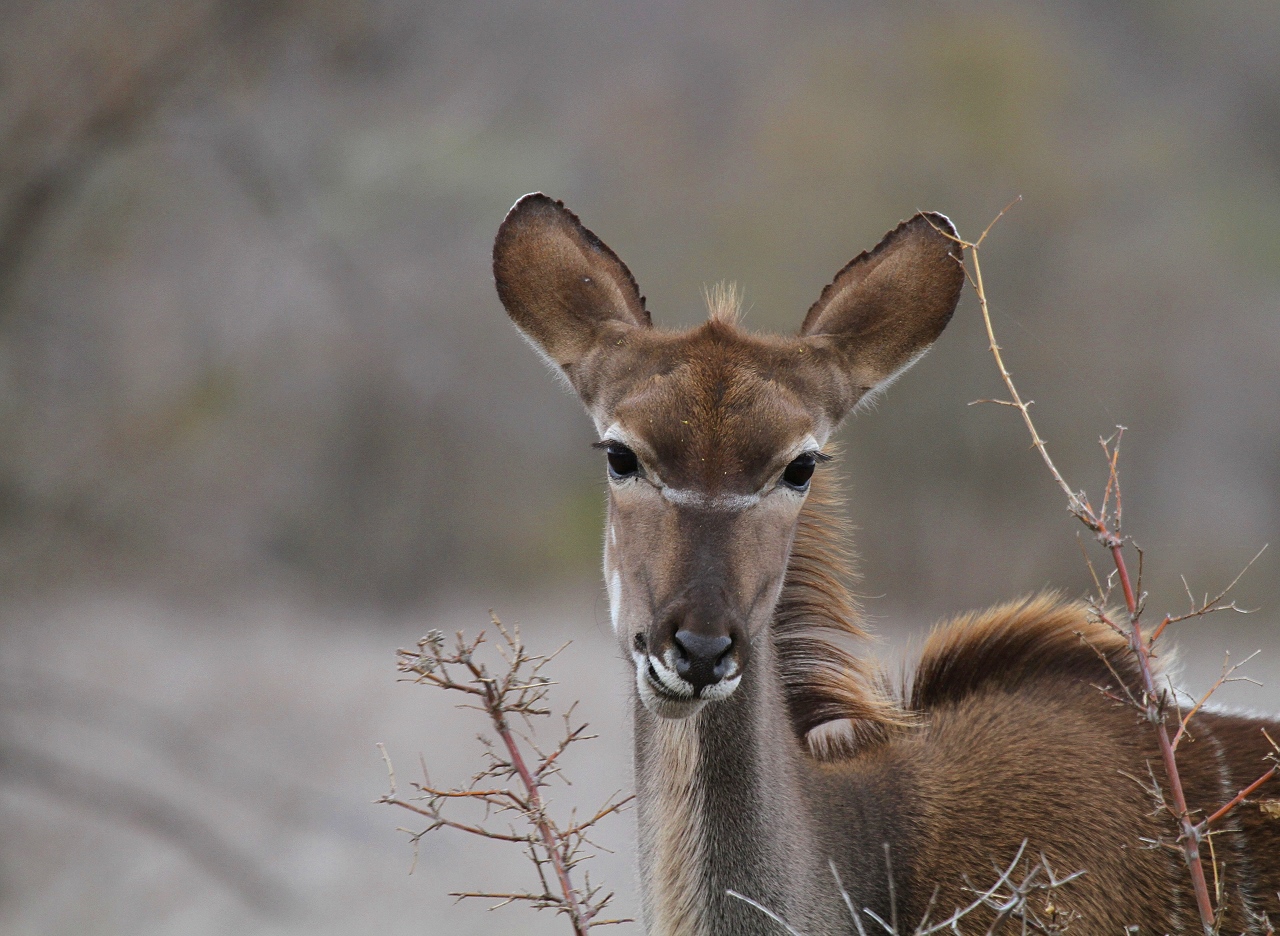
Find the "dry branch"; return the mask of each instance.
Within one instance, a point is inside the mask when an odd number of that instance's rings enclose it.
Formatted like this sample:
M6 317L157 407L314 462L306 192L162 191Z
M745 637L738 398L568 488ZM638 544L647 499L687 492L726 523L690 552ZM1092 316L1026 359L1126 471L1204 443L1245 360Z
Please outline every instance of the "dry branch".
M1127 701L1138 709L1155 729L1172 801L1172 813L1179 826L1178 845L1186 861L1204 931L1211 936L1218 931L1220 914L1210 896L1199 847L1213 823L1226 816L1280 769L1276 753L1269 755L1274 765L1232 799L1199 823L1193 823L1177 766L1176 747L1194 716L1217 688L1234 678L1235 667L1225 667L1221 680L1183 717L1179 711L1176 732L1171 739L1168 727L1169 710L1177 707L1174 695L1156 686L1152 662L1155 644L1169 624L1227 610L1248 613L1227 597L1244 574L1262 553L1262 549L1220 593L1197 603L1186 587L1192 610L1182 615L1167 615L1149 635L1142 632L1141 621L1146 596L1141 589L1143 554L1122 532L1122 504L1118 465L1121 443L1125 429L1120 425L1113 436L1099 440L1107 463L1107 479L1101 504L1096 509L1083 490L1073 490L1055 465L1028 409L1032 402L1023 400L1003 359L995 334L983 281L979 253L987 234L1020 197L1005 207L974 242L952 237L969 257L972 269L965 272L977 296L991 352L1011 400L977 400L1016 407L1044 464L1067 499L1068 509L1108 552L1115 569L1104 588L1090 562L1089 567L1099 591L1092 611L1127 638L1143 681L1140 699L1126 688ZM1114 584L1120 584L1128 619L1126 628L1111 621L1106 610ZM1132 545L1138 556L1138 578L1136 588L1123 551ZM1153 775L1153 786L1162 805L1165 797Z
M996 881L987 888L978 888L966 879L966 889L975 896L970 903L939 921L932 920L939 891L936 887L919 922L906 934L899 929L896 895L888 845L885 845L890 904L890 920L885 920L868 907L857 909L834 863L829 861L831 873L859 936L868 936L864 916L879 926L887 936L934 936L945 931L961 934L960 924L985 908L993 913L992 920L983 932L988 936L994 936L1009 919L1018 919L1023 933L1036 932L1051 936L1061 936L1076 918L1075 914L1062 913L1054 908L1049 895L1083 875L1083 870L1059 878L1043 854L1034 862L1027 860L1025 854L1028 842L1024 839L1009 865L1001 872L998 867ZM785 929L792 936L803 936L772 910L749 897L731 889L725 893L762 913ZM1033 896L1043 896L1045 909L1037 914L1031 901ZM1014 879L1019 866L1022 870L1021 877Z
M431 631L411 650L398 650L398 668L409 680L462 694L473 701L460 706L484 711L499 741L482 737L486 762L465 788L439 788L432 785L424 761L422 782L414 783L415 795L400 797L394 768L385 747L379 744L388 772L389 792L377 802L402 808L429 820L425 828L409 834L415 847L424 835L445 827L496 841L520 844L538 876L539 890L504 892L470 891L450 894L460 899L480 898L500 901L490 909L518 902L566 915L576 936L584 936L591 927L631 921L600 918L613 896L592 885L584 868L578 884L574 874L590 855L589 833L602 819L623 809L634 797L613 797L584 822L571 815L567 823L558 822L548 811L542 791L560 770L560 757L570 745L596 736L586 734L586 724L572 724L573 705L564 715L564 736L549 752L542 752L533 737L533 718L551 715L546 699L553 682L541 671L564 647L548 655L529 654L516 627L508 629L493 615L492 622L502 639L494 649L502 665L492 672L478 659L484 633L469 641L460 631L451 650L440 631ZM486 818L477 824L460 821L445 814L446 805L461 800L483 805ZM514 819L505 833L486 824L494 813ZM524 723L528 732L520 734L512 727L516 718Z

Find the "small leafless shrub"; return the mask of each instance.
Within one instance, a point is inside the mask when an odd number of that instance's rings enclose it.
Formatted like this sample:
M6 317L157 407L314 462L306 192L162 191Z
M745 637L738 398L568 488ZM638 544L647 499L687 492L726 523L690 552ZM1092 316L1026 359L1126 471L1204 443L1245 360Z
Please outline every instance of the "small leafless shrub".
M578 936L597 926L630 921L601 916L614 895L592 884L583 863L591 857L590 832L602 819L625 808L634 797L616 795L583 821L573 812L563 821L550 813L543 791L560 771L562 755L571 745L591 739L586 723L574 724L574 704L563 714L564 732L556 746L545 750L536 742L533 719L551 717L547 700L552 681L542 670L560 651L545 655L529 653L517 627L508 628L492 615L492 625L502 639L488 648L493 670L482 659L485 633L469 639L459 631L451 645L439 630L430 631L413 649L398 651L398 667L408 680L468 697L462 706L484 712L497 738L482 736L484 764L465 788L438 788L432 785L425 761L421 761L422 781L412 783L414 795L401 797L389 753L379 744L388 770L389 792L377 802L400 807L427 819L425 828L408 830L415 849L424 835L445 828L521 846L536 872L536 889L505 892L458 892L450 896L498 900L491 909L519 902L565 915ZM460 800L483 805L483 819L476 823L454 818L450 806ZM492 823L498 816L507 820L505 830Z
M1184 713L1172 685L1158 685L1152 663L1158 641L1170 624L1225 611L1248 613L1229 597L1235 586L1262 553L1264 546L1232 581L1215 596L1197 600L1183 579L1190 605L1184 614L1166 614L1155 628L1144 632L1142 622L1147 596L1142 587L1143 553L1122 530L1122 496L1118 468L1120 445L1126 428L1117 425L1114 435L1099 440L1108 469L1101 505L1095 507L1084 491L1071 488L1055 465L1030 415L1031 401L1023 401L1003 360L992 323L979 260L980 246L995 225L1018 199L999 213L976 241L956 240L970 258L969 280L976 293L992 354L1010 398L974 401L1012 407L1018 411L1041 458L1067 500L1067 509L1106 551L1113 570L1101 579L1085 554L1097 590L1090 600L1093 613L1127 640L1144 681L1139 694L1124 690L1124 695L1111 697L1136 709L1156 732L1168 791L1150 770L1150 783L1139 780L1156 802L1156 808L1173 816L1180 830L1176 842L1149 842L1154 847L1171 847L1181 851L1187 866L1205 934L1217 934L1225 907L1217 862L1213 864L1215 887L1211 896L1199 846L1207 842L1211 851L1214 827L1280 770L1280 749L1269 735L1271 767L1211 813L1188 806L1178 768L1176 747L1187 734L1189 722L1221 685L1241 678L1234 675L1241 664L1224 663L1222 677ZM1121 611L1112 610L1112 596L1118 584L1125 604ZM1131 577L1125 550L1137 555L1137 577ZM1266 812L1270 801L1258 805Z

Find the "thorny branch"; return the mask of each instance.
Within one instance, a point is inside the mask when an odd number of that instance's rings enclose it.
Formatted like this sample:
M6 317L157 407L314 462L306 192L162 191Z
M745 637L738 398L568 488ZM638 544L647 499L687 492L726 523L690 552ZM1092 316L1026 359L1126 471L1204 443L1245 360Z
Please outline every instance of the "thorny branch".
M1239 663L1231 664L1229 652L1225 657L1222 673L1210 688L1202 695L1179 721L1179 725L1172 739L1172 746L1176 750L1182 739L1188 735L1188 726L1193 716L1202 709L1216 691L1223 685L1234 682L1247 682L1257 685L1261 685L1248 677L1237 677L1233 675L1238 669L1251 661L1261 653L1260 649L1251 654Z
M564 826L550 815L542 790L559 770L559 758L571 744L595 737L586 733L586 724L572 725L573 706L564 715L565 735L551 751L544 754L533 739L533 717L551 715L546 700L552 681L541 671L563 648L547 655L529 654L516 627L508 629L493 615L491 621L503 640L495 648L503 666L493 673L479 660L478 650L485 641L483 632L470 641L459 631L450 650L442 633L434 629L419 641L415 649L398 651L398 667L408 680L463 694L474 701L460 706L485 712L499 740L484 739L486 763L465 789L446 789L433 786L422 762L422 782L412 783L417 795L400 797L394 768L384 745L378 745L388 770L389 792L377 802L402 808L428 819L426 828L409 834L416 849L423 835L447 827L493 840L521 844L538 877L540 890L516 892L466 892L450 894L458 898L486 898L500 901L492 909L518 901L567 915L576 936L584 936L591 927L632 921L599 917L614 895L592 886L584 868L580 885L573 874L590 855L589 833L600 820L625 808L633 796L613 797L586 821L578 821L575 813ZM470 823L445 815L446 805L461 799L483 805L484 820ZM493 813L507 813L515 819L504 833L486 825ZM511 723L518 718L528 730L518 734Z
M1262 553L1262 549L1222 591L1197 603L1183 579L1192 608L1185 614L1167 615L1149 635L1143 633L1140 621L1147 595L1141 590L1142 552L1135 544L1139 571L1136 590L1124 554L1125 546L1134 544L1122 534L1122 503L1117 461L1125 428L1119 425L1113 436L1099 440L1107 463L1108 474L1102 502L1096 509L1083 490L1073 490L1055 465L1032 419L1029 409L1033 401L1023 401L1005 364L994 331L982 277L979 253L987 234L1020 197L1005 207L973 243L948 234L970 257L972 272L965 272L976 293L992 355L1011 399L974 402L993 402L1017 408L1039 454L1067 501L1068 509L1109 553L1115 570L1107 576L1105 589L1094 574L1099 593L1092 609L1097 616L1127 638L1142 677L1141 698L1135 698L1126 687L1125 693L1155 729L1173 803L1171 811L1180 828L1178 844L1186 859L1204 931L1211 936L1218 930L1219 916L1211 901L1199 848L1201 840L1212 834L1209 827L1229 813L1280 770L1280 750L1268 755L1274 765L1222 807L1195 824L1186 801L1176 759L1176 745L1186 733L1191 719L1217 687L1233 679L1234 667L1225 667L1222 679L1184 716L1179 713L1176 733L1170 738L1167 720L1171 706L1176 707L1172 694L1156 686L1152 661L1155 644L1169 624L1222 611L1248 612L1226 597ZM1118 581L1124 598L1129 627L1124 628L1111 621L1105 611L1111 592ZM1160 803L1168 809L1161 791Z

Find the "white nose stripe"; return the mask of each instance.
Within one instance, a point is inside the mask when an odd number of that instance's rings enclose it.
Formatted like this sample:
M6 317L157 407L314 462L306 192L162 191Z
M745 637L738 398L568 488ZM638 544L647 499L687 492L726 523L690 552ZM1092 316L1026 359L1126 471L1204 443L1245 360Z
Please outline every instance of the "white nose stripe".
M643 658L648 666L657 677L662 686L674 695L692 698L695 694L695 689L691 684L678 675L668 663L650 655Z

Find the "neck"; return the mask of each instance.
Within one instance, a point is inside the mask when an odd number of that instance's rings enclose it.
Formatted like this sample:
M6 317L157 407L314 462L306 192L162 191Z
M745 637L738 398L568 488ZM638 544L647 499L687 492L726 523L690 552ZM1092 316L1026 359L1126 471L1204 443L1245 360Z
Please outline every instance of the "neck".
M891 838L892 810L870 807L861 790L865 781L881 791L880 802L897 781L887 776L859 778L846 758L884 739L903 723L901 713L879 688L872 665L851 653L847 641L866 637L853 598L844 586L850 576L836 480L828 469L816 476L797 528L783 590L768 631L757 638L741 684L733 695L682 721L661 719L636 702L636 765L642 896L648 932L665 936L714 936L726 932L777 936L779 926L758 910L726 894L731 888L776 913L798 932L844 932L850 921L827 862L837 854L843 880L861 902L888 911L882 845ZM819 763L843 759L845 770Z
M711 936L718 933L775 934L778 927L762 913L725 893L730 888L762 904L800 931L833 931L846 916L827 866L826 849L808 811L815 766L803 753L790 725L775 653L768 640L762 640L738 690L726 701L711 704L689 719L675 721L656 717L636 703L636 762L643 898L648 931L663 936Z

